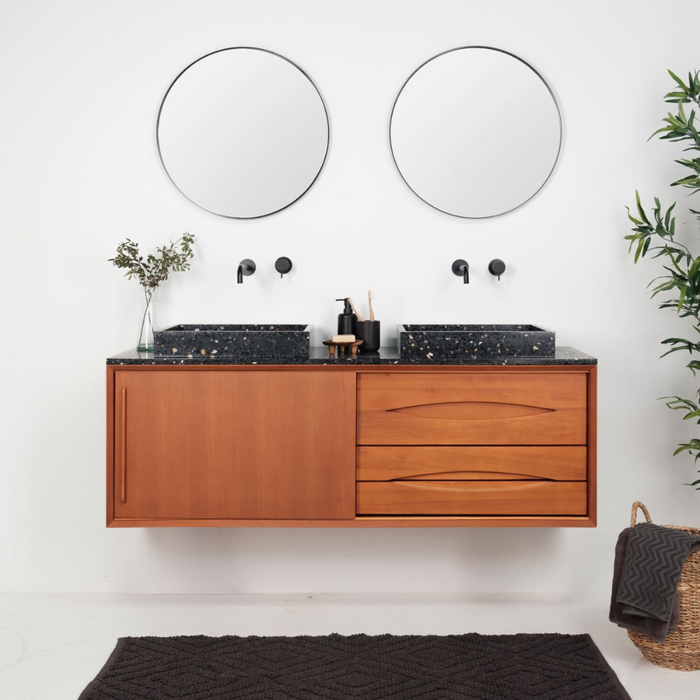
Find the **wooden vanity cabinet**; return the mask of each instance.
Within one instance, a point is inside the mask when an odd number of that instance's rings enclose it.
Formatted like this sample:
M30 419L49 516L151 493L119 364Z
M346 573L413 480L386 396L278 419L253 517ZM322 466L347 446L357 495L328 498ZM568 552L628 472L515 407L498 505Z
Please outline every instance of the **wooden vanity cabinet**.
M177 366L108 365L107 521L110 527L177 526L322 526L326 527L483 526L595 526L596 366L373 366L348 363L343 365L277 366L227 365Z

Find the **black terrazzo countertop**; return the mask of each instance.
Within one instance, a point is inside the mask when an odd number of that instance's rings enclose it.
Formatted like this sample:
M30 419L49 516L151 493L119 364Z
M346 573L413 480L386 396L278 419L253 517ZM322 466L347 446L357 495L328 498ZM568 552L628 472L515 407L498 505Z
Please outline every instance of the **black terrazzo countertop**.
M330 360L327 347L312 347L309 357L300 358L251 357L246 359L234 360L212 356L188 357L155 357L153 353L145 353L132 349L107 358L107 365L295 365L336 365L341 364L364 365L547 365L597 365L597 359L570 347L561 346L556 348L554 357L525 356L521 357L485 357L475 360L467 356L437 357L400 357L398 348L394 347L381 348L377 353L360 353L356 359L340 356Z

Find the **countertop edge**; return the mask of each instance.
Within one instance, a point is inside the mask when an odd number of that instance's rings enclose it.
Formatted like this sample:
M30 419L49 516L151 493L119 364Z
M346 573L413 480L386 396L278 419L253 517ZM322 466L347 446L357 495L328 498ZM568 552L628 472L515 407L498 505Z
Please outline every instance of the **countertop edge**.
M156 357L151 353L139 353L135 348L107 358L105 363L109 366L141 365L164 366L197 366L201 365L224 366L254 366L258 365L273 366L299 365L320 366L370 366L374 365L411 366L520 366L577 365L598 365L598 359L569 346L557 346L554 357L525 356L521 357L485 357L477 360L461 357L400 357L396 348L383 348L377 353L359 355L356 359L341 357L330 359L327 348L312 348L308 357L296 358L255 357L235 359L210 356L194 357Z

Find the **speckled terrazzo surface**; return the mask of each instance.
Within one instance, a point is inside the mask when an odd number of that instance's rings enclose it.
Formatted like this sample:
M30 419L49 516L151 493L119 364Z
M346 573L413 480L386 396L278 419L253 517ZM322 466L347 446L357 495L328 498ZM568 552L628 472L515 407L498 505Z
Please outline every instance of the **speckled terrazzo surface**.
M291 365L341 365L346 364L359 365L597 365L597 359L570 347L556 347L554 357L481 357L475 360L468 353L455 356L439 357L414 356L401 357L398 348L394 347L381 348L378 353L360 353L356 359L340 356L333 360L329 358L328 348L323 347L312 348L306 357L300 358L250 357L233 361L217 355L185 357L157 357L152 353L140 353L134 349L107 358L107 365Z
M555 333L540 327L526 324L518 325L493 325L481 324L459 325L444 325L404 324L397 326L397 342L402 357L457 357L463 355L470 356L472 361L479 362L487 358L499 360L503 358L531 357L555 357Z
M311 326L302 324L258 324L182 324L154 333L155 357L176 359L182 357L191 359L195 356L216 357L232 360L255 357L278 358L305 358L309 356Z

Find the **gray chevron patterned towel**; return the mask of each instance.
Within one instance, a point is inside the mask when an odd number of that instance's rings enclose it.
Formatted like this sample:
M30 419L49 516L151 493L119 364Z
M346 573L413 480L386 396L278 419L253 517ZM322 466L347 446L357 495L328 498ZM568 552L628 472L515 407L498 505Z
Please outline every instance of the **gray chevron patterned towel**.
M700 538L692 536L682 531L647 523L643 523L621 532L616 548L610 616L610 620L620 626L643 634L658 642L664 642L668 634L674 631L677 625L679 601L677 591L678 581L687 556L696 551L700 551Z

